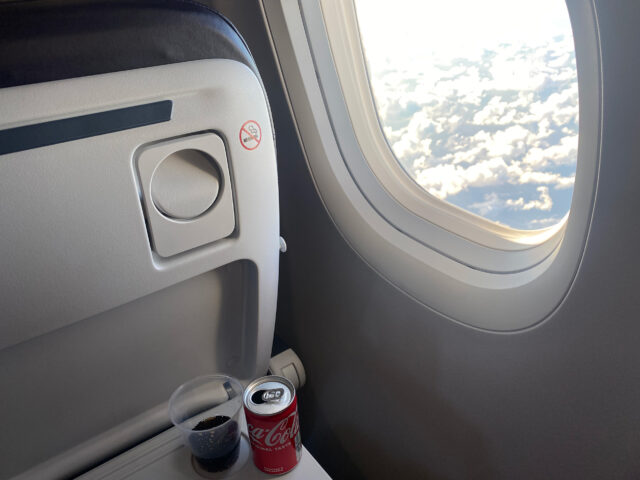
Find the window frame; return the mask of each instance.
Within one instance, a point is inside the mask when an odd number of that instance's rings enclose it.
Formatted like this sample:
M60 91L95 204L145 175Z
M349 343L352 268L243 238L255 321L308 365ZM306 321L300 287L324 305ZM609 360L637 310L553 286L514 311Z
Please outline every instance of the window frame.
M575 277L587 237L595 196L599 166L601 107L601 76L599 39L595 6L592 0L567 0L576 46L579 84L580 112L578 163L570 216L557 227L533 233L519 231L500 226L429 195L410 178L395 159L381 129L368 83L352 1L310 0L290 1L262 3L310 172L331 218L346 240L371 267L396 286L420 302L461 323L489 330L515 330L528 327L549 315L561 302ZM398 193L381 180L386 176L401 180L422 204L418 212L397 200ZM376 155L381 156L385 167L397 165L397 170L379 174ZM368 114L348 108L360 94L358 102L370 108ZM349 93L349 80L355 87L355 93Z
M359 145L373 173L396 201L418 216L476 243L499 250L517 250L538 249L543 257L550 253L549 248L542 248L544 243L557 245L561 239L568 214L556 225L546 228L528 231L501 225L435 197L418 185L402 167L389 144L380 122L370 80L361 38L356 8L353 0L336 2L329 0L320 1L334 63L348 111Z

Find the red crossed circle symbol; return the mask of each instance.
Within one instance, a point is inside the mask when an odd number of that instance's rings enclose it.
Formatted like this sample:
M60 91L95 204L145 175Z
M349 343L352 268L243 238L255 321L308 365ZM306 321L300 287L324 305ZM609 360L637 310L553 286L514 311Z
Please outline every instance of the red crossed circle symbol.
M256 149L259 145L261 141L262 134L260 125L255 121L251 120L244 123L241 128L239 134L240 143L244 148L248 150L252 150Z

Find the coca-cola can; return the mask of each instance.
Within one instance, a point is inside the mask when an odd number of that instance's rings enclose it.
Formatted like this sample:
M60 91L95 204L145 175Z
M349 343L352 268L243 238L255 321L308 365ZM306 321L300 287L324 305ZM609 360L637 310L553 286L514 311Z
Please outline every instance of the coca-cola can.
M286 473L293 469L299 462L301 454L301 445L297 407L297 399L295 389L292 383L284 377L276 376L267 376L255 380L246 387L243 398L244 407L254 462L257 468L266 473L278 475Z

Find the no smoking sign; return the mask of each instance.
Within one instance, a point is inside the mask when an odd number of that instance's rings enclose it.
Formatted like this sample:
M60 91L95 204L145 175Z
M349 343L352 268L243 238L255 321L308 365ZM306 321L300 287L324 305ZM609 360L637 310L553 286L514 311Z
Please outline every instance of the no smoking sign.
M250 150L254 150L260 145L261 139L262 134L260 125L255 121L251 120L244 123L241 128L239 134L240 143L245 149Z

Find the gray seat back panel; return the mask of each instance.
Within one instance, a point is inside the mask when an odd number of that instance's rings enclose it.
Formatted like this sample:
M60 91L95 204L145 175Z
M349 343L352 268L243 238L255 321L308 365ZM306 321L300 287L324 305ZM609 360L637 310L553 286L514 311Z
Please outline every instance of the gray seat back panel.
M225 371L246 381L265 372L270 354L275 316L279 253L278 193L274 143L268 106L259 80L249 68L234 60L212 59L1 89L0 101L4 114L0 122L0 130L170 99L173 104L171 121L0 155L0 259L3 268L0 277L0 381L3 386L3 412L9 419L0 431L0 479L16 475L163 402L178 384L200 373ZM182 251L164 258L157 254L145 216L145 201L136 162L142 147L178 138L181 145L206 132L223 139L228 170L223 182L230 190L234 229L223 237L190 245ZM248 121L258 122L263 132L258 146L250 151L242 145L241 128Z

